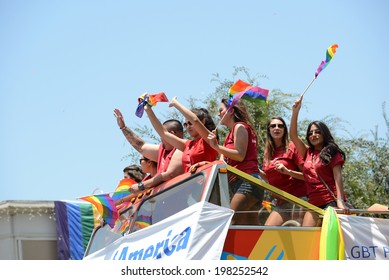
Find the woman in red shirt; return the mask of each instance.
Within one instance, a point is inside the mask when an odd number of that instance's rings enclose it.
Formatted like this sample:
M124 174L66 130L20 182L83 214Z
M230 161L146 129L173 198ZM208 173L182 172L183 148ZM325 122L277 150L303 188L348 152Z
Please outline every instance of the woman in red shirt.
M204 161L214 161L217 157L217 152L209 146L206 140L204 140L194 126L192 122L188 120L183 124L192 140L184 139L178 137L171 133L161 124L150 106L146 105L145 110L154 128L162 139L178 149L183 152L182 159L182 165L185 172L189 172L192 165ZM199 109L193 109L192 111L205 127L211 130L215 129L215 125L210 115L206 109L201 108Z
M303 173L307 187L308 201L312 204L320 208L324 209L330 206L345 210L345 214L349 213L349 209L345 203L345 195L342 177L342 169L345 159L345 154L335 142L331 132L325 124L319 121L311 122L308 126L306 134L307 147L298 136L297 131L297 126L298 114L301 107L302 97L293 103L293 109L291 121L291 139L295 145L299 153L305 159ZM319 218L317 214L312 212L306 212L303 222L303 226L317 226Z
M268 121L267 128L267 136L264 154L263 165L263 171L260 170L261 177L270 184L282 190L302 199L307 200L305 183L302 171L304 162L302 158L297 151L293 143L289 141L287 125L282 117L273 117ZM286 221L289 219L297 219L301 218L298 210L298 214L286 212L292 208L292 204L278 198L274 203L276 207L273 210L266 221L265 225L274 226L282 225Z
M257 139L253 125L244 105L243 101L238 101L237 104L228 110L228 98L222 99L219 109L219 116L221 119L221 124L226 126L231 130L226 138L223 146L219 145L217 137L213 129L206 129L190 111L180 104L174 98L169 106L176 107L194 126L199 132L202 138L205 140L221 155L220 159L225 161L229 165L255 177L260 178L258 165L257 150ZM238 178L230 178L230 184L233 195L230 202L230 208L236 211L250 211L247 213L235 214L232 220L232 224L241 224L250 225L258 224L258 211L263 198L263 190L249 183Z

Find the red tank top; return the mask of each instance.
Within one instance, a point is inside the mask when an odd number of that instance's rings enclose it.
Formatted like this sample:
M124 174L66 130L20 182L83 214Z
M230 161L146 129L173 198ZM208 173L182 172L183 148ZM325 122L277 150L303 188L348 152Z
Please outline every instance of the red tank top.
M193 164L203 161L207 161L211 162L216 160L218 154L217 151L210 147L206 141L200 138L193 140L189 140L185 142L185 148L183 152L182 159L182 163L184 172L188 172Z
M242 124L246 129L248 133L248 144L246 153L245 157L243 161L237 161L224 157L227 164L240 170L248 174L259 173L257 153L257 144L255 135L252 129L245 123L241 122L237 122L227 136L225 140L224 145L226 148L235 149L234 138L234 130L238 124Z

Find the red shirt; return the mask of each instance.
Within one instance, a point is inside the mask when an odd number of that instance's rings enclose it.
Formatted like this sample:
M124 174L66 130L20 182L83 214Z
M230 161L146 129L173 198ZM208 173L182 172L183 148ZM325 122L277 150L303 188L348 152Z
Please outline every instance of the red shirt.
M297 197L299 197L307 195L307 189L306 191L305 181L294 178L289 175L280 173L276 170L275 163L277 161L281 163L288 169L296 171L300 171L298 167L299 165L304 164L304 161L296 149L293 143L289 141L289 148L287 152L284 147L280 147L275 150L275 154L267 166L264 160L263 165L263 169L267 176L268 182L272 185Z
M184 172L188 172L193 164L203 161L207 161L211 162L216 160L218 154L217 151L210 147L206 141L200 138L193 140L189 140L185 142L185 148L183 152L182 159L182 163Z
M224 145L226 148L235 149L234 138L234 132L236 125L241 124L245 127L248 133L248 144L246 153L245 157L243 161L237 161L224 157L227 164L240 170L248 174L259 173L257 153L257 147L256 138L254 133L250 127L245 123L241 122L237 122L227 136L225 140Z
M330 193L317 174L318 172L322 178L333 192L336 197L337 195L336 188L333 171L333 167L339 164L344 165L344 160L339 152L334 155L328 165L323 165L320 160L319 155L320 151L316 150L312 152L310 149L308 149L306 155L303 172L307 188L308 199L310 203L317 206L321 206L334 201L334 197ZM316 165L316 171L314 170Z
M165 149L164 149L162 144L160 144L158 153L157 172L157 173L161 173L166 171L173 155L176 149L176 148L171 149L173 150L168 151Z

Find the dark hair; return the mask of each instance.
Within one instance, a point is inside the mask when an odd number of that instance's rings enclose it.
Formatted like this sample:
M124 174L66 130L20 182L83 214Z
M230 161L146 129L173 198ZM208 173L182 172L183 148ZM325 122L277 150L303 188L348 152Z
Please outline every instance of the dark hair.
M325 165L329 164L333 156L339 151L342 156L344 160L346 160L346 156L342 149L336 144L334 139L327 125L320 121L312 121L308 126L306 134L306 139L310 149L312 152L314 149L314 147L311 143L309 139L309 133L312 125L316 125L320 131L323 138L323 147L319 155L321 161L323 165Z
M168 119L170 120L166 120L163 124L166 128L169 131L173 131L177 133L183 133L183 126L181 122L175 119Z
M131 177L138 183L142 181L146 174L142 171L141 166L140 166L136 164L133 164L128 166L123 169L123 172L128 174Z
M270 124L272 120L279 120L283 123L284 127L284 132L282 138L282 145L285 149L287 152L289 148L289 141L288 130L285 122L283 118L278 116L273 116L275 117L271 117L267 123L267 135L264 153L264 159L267 166L273 157L276 149L276 146L273 138L270 133Z
M196 108L191 110L199 119L201 121L205 119L205 121L204 125L208 130L213 131L216 127L216 126L208 110L204 108Z
M258 136L255 127L243 101L241 100L240 100L232 107L234 111L234 118L235 122L242 122L247 123L254 133L256 139L257 145L257 150L259 149L258 140ZM228 108L228 98L223 98L221 102Z

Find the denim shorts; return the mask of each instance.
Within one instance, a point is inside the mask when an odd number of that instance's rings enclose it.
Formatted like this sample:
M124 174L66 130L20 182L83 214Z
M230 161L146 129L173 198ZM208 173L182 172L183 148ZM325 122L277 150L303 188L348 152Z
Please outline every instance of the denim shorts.
M238 179L232 182L231 185L231 190L234 195L236 193L249 194L255 197L260 201L262 201L264 196L264 190L255 185L253 185L249 182L245 180L241 179L238 178ZM257 173L250 174L250 175L256 178L261 179L260 175Z

